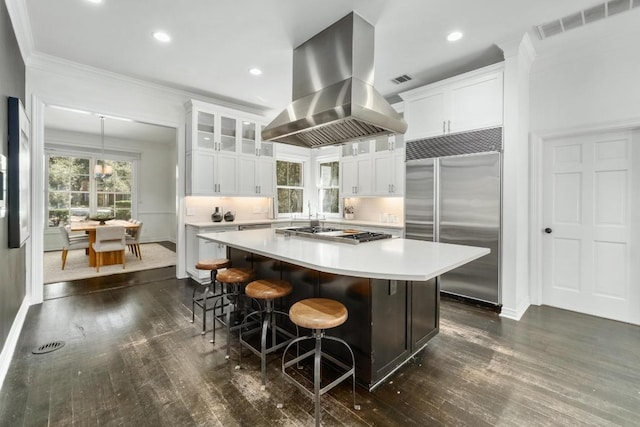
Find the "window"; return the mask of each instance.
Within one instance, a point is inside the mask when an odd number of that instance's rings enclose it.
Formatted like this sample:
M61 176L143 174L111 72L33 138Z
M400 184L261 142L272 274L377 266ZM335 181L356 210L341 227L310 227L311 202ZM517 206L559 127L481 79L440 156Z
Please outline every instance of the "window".
M113 216L119 219L127 219L131 217L132 184L132 173L133 161L106 161L113 169L113 174L108 178L98 178L91 173L96 165L102 165L103 161L88 156L82 157L55 155L48 155L48 227L57 227L71 222L84 220L91 215L98 215Z
M319 198L321 205L321 213L339 213L339 161L331 161L329 162L323 162L319 163L320 181Z
M289 213L302 213L303 209L303 162L284 161L278 160L276 165L278 214Z

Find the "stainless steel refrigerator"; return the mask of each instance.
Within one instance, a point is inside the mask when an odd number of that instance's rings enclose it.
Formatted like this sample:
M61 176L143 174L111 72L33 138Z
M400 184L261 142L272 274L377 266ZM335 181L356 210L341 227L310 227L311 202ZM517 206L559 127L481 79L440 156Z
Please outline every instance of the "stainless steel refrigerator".
M477 144L478 135L464 134L461 143L448 136L407 143L405 214L405 238L484 247L492 249L490 254L447 273L439 277L441 291L501 307L500 278L501 192L501 128L495 128L495 134L490 144Z

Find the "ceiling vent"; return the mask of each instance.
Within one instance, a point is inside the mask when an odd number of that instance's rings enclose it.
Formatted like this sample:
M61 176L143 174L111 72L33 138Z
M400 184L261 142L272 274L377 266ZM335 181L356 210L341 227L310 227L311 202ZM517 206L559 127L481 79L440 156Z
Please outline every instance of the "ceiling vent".
M536 27L539 36L541 40L600 20L632 9L640 6L640 0L611 0L566 16L538 26Z
M398 84L404 83L413 79L408 75L404 74L393 79L392 80L393 83Z

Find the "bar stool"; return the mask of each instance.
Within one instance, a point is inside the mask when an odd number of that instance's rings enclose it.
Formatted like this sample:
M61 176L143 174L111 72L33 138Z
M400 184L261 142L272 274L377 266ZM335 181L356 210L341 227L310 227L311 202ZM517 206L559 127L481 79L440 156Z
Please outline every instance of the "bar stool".
M283 280L273 279L262 279L250 282L245 289L245 295L257 301L261 309L251 313L245 317L240 327L239 342L239 364L235 367L240 370L242 359L242 347L245 347L261 358L261 370L262 390L266 389L266 359L267 355L283 347L297 337L297 325L296 327L296 336L276 324L276 315L279 314L288 318L288 314L274 309L275 300L291 294L293 287L289 282ZM242 337L253 334L258 332L261 334L260 349L255 347ZM246 325L248 320L254 317L259 317L262 321L257 326L243 333L243 329ZM288 338L278 344L277 340L277 333L279 332ZM268 331L271 330L271 338L270 345L267 346ZM264 301L264 308L263 310L260 301Z
M240 323L234 317L241 311L241 297L243 294L243 285L251 280L254 274L253 270L249 268L229 268L222 271L217 274L217 281L222 285L221 293L214 295L213 298L215 299L213 307L214 313L213 338L210 342L215 343L216 321L218 321L227 329L227 350L226 359L230 359L230 352L231 332L240 329ZM216 314L217 309L221 310L221 314ZM246 315L246 307L244 310ZM234 318L232 321L232 314Z
M320 400L321 396L349 377L352 376L354 410L360 410L360 406L355 403L355 360L353 352L348 344L342 339L325 335L325 329L341 326L347 319L349 313L343 304L334 300L322 298L308 298L300 301L291 306L289 313L290 318L293 323L301 327L313 330L311 335L292 340L284 350L282 362L282 371L284 378L291 382L296 386L306 395L314 400L315 408L315 425L319 427L321 413ZM312 355L314 356L313 392L285 371L286 369ZM322 351L322 339L327 339L341 343L348 349L352 362L351 366L347 365ZM323 357L346 371L341 376L325 386L321 388L321 361ZM286 354L292 345L311 339L315 340L315 348L285 363ZM282 403L277 406L282 408Z
M214 306L208 307L207 304L208 296L211 290L215 297L216 277L219 269L227 268L231 266L230 260L226 259L207 259L198 261L195 268L199 270L210 270L210 282L201 283L196 281L196 286L194 286L192 297L192 318L191 323L194 323L195 319L195 305L198 305L203 311L203 315L202 334L204 335L206 331L206 314L208 310L212 310ZM196 291L198 287L203 288L202 297L200 298L196 298Z

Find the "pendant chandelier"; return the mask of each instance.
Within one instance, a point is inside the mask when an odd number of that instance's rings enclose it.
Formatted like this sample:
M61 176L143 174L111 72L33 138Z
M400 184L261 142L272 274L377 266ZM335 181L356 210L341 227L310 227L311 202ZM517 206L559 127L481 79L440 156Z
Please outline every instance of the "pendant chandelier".
M102 153L102 159L103 165L96 164L94 168L94 177L97 179L103 179L110 178L113 174L113 168L111 165L107 165L105 159L104 161L105 156L104 129L104 123L105 117L100 115L101 123L101 131Z

